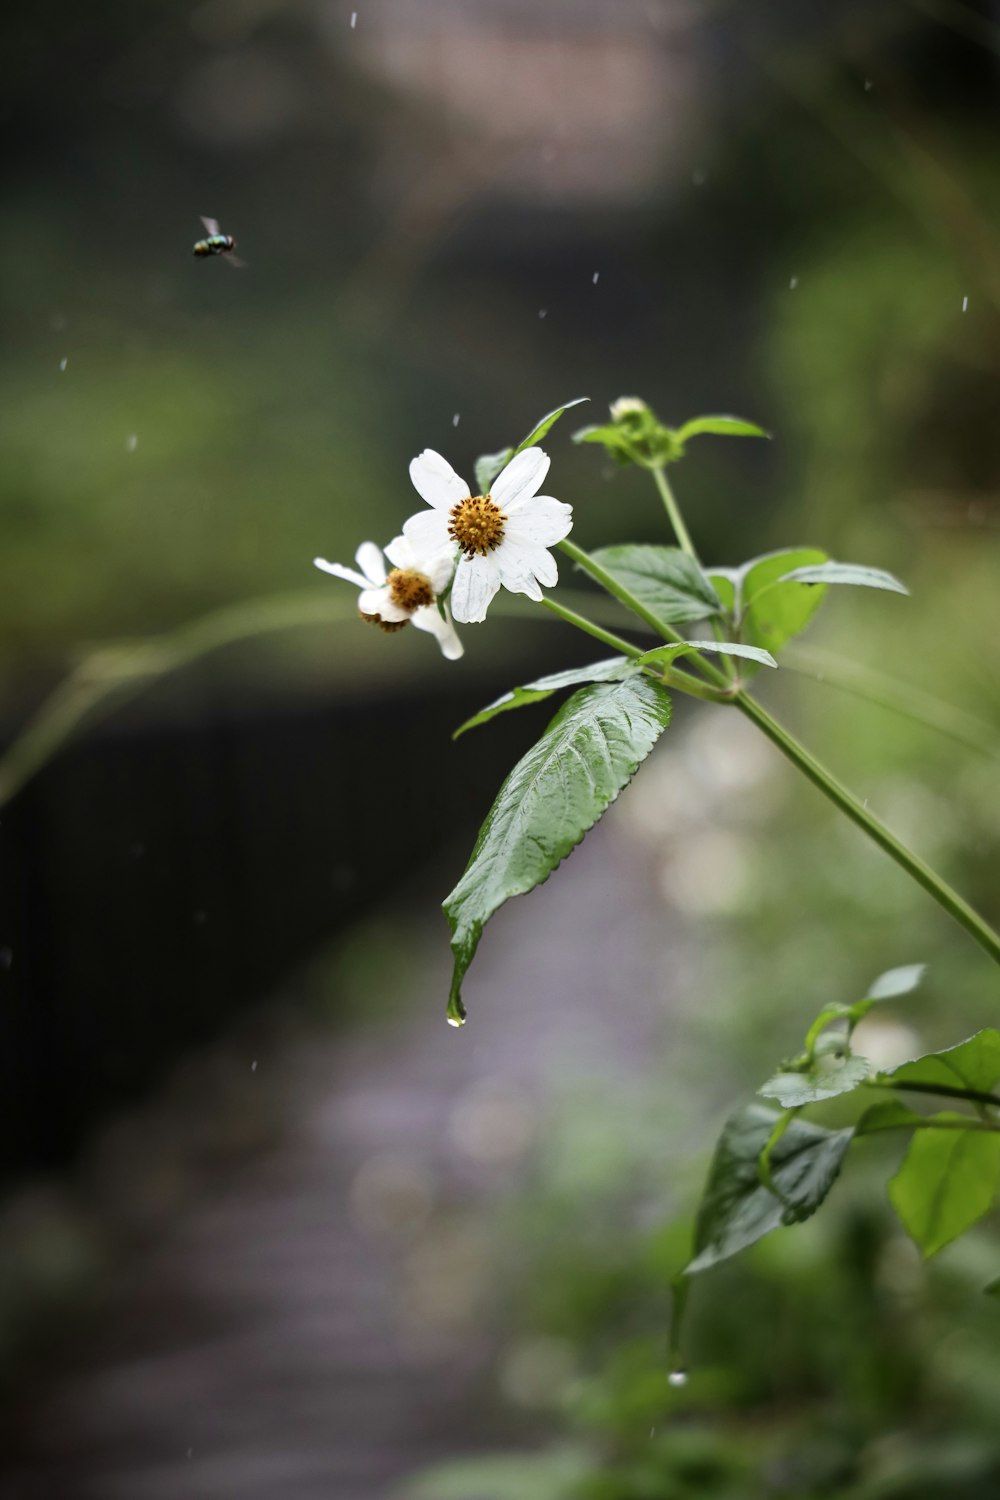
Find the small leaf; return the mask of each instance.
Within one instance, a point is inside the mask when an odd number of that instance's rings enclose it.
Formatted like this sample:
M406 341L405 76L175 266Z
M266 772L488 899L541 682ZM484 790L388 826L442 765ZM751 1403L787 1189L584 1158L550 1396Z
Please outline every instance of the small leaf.
M736 569L710 569L709 577L732 614L742 639L775 655L786 642L804 629L822 602L823 586L810 586L794 581L782 581L789 569L824 562L827 555L818 549L799 548L780 551L753 559Z
M590 401L587 396L570 401L546 414L520 443L514 451L515 455L527 448L540 443L564 412L578 405Z
M762 1096L774 1099L785 1109L800 1107L851 1092L871 1075L871 1067L867 1060L857 1056L848 1056L840 1062L803 1071L779 1072L757 1091Z
M465 873L443 904L451 928L454 969L449 1001L449 1017L458 1024L464 1018L460 985L476 951L486 922L507 900L542 883L579 842L629 781L670 721L671 698L659 684L644 676L580 688L560 709L539 740L508 775L482 827Z
M909 591L901 582L888 572L872 567L827 561L819 565L798 567L783 575L782 582L797 582L812 586L822 584L851 585L881 589L908 595Z
M589 666L571 669L543 677L522 686L517 686L466 721L454 731L452 738L456 739L468 730L487 722L498 714L546 699L561 688L591 682L621 680L642 671L642 661L621 656L617 656Z
M673 432L675 437L682 445L692 437L703 434L711 434L737 437L746 436L770 438L771 434L756 424L736 417L719 415L691 419Z
M991 1092L1000 1078L1000 1033L988 1027L951 1048L916 1059L889 1071L884 1075L897 1083L918 1083L941 1084L947 1087L960 1087L986 1093Z
M919 985L927 968L926 964L920 963L897 967L885 972L874 980L867 991L866 999L878 1001L897 997L911 992Z
M917 1243L925 1257L931 1256L968 1229L990 1209L1000 1183L1000 1133L968 1128L976 1123L965 1117L956 1117L955 1129L916 1130L901 1165L889 1184L890 1201L907 1231Z
M668 624L701 619L717 615L722 607L718 595L697 563L679 548L650 545L620 545L597 550L591 557L663 621Z
M784 1223L803 1221L818 1209L833 1185L854 1133L849 1129L830 1131L798 1118L792 1118L770 1152L770 1172L780 1198L759 1180L759 1159L781 1115L759 1105L749 1105L729 1119L718 1142L698 1214L694 1239L695 1256L686 1268L686 1275L701 1272L741 1251Z
M777 669L777 663L769 652L759 648L728 642L713 641L688 641L657 648L643 654L641 661L653 664L661 662L667 665L676 658L698 651L710 651L744 658Z
M511 460L514 455L514 450L508 447L495 453L482 455L475 462L475 474L478 493L482 495L487 495L495 479Z

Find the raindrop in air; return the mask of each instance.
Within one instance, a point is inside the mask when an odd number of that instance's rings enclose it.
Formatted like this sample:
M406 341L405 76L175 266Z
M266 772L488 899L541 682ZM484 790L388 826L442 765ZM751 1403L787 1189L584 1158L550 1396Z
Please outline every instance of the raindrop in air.
M128 436L126 440L126 451L130 453L136 451L138 440L137 435L133 433Z
M351 29L356 29L357 13L356 11L351 13L351 18L350 23Z
M63 357L59 363L59 367L60 371L64 372L66 370L68 362L68 357Z
M8 971L11 967L13 962L13 953L11 947L4 947L0 949L0 967Z
M707 172L703 167L698 167L692 173L691 179L694 186L699 187L703 186L707 182L708 176Z
M796 290L798 283L798 276L791 276L789 283L789 290Z
M682 1368L678 1368L671 1371L668 1376L668 1382L671 1387L678 1388L684 1387L688 1381L688 1374L686 1370Z
M456 412L453 416L452 423L453 421L453 427L457 427L459 425L460 417L460 413Z
M967 311L969 299L968 296L963 297L962 308L963 313Z
M864 89L867 93L871 90L872 86L872 80L867 78L864 82Z
M258 1065L258 1060L253 1060L251 1064L251 1071L256 1072Z
M541 308L538 312L539 319L545 319L547 315L547 309Z
M598 271L594 271L592 278L592 282L595 286L598 282L600 273Z

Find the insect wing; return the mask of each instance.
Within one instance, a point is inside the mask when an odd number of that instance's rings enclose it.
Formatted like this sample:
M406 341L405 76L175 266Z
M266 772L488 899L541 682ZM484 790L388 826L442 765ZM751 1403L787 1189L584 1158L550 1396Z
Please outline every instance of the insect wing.
M212 218L204 216L200 216L202 222L208 235L212 237L219 235L220 231L218 221Z

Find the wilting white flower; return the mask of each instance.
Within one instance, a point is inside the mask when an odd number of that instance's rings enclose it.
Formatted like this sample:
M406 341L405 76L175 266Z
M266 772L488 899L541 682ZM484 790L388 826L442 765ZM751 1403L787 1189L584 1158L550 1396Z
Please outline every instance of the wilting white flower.
M459 552L450 602L456 621L481 622L500 586L541 601L541 586L553 587L559 578L556 562L547 549L566 537L572 526L572 506L537 493L549 469L549 457L537 446L519 452L496 478L488 495L471 496L469 488L442 456L428 448L410 463L410 475L415 488L431 508L404 522L403 533L417 548L426 552L457 544Z
M389 632L401 629L408 623L435 636L445 657L452 661L462 657L464 649L453 626L447 602L442 613L437 601L450 582L454 566L454 545L429 551L416 548L406 536L397 536L385 549L385 554L371 541L363 542L354 557L359 571L321 558L314 559L315 567L352 583L361 590L357 604L362 618ZM394 566L387 573L385 558Z

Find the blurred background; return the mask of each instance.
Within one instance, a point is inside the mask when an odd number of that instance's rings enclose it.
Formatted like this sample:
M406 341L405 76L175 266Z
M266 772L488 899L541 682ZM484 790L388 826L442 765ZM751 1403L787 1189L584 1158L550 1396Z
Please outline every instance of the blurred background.
M348 563L363 537L386 542L416 505L405 467L427 445L470 478L475 455L517 442L549 408L586 394L592 421L620 394L642 394L666 421L733 411L773 430L772 444L698 439L674 478L703 557L721 565L796 542L900 573L913 597L838 591L762 694L855 790L996 922L1000 668L996 605L1000 374L999 9L991 0L846 0L820 7L676 0L146 0L37 0L2 19L0 458L0 1370L3 1497L509 1500L996 1496L1000 1311L979 1292L1000 1261L994 1224L922 1267L883 1200L894 1149L869 1146L814 1224L777 1235L695 1292L684 1390L666 1384L667 1300L715 1133L827 1001L851 1001L886 967L927 961L924 990L869 1031L870 1055L888 1062L996 1022L996 984L980 951L739 721L687 700L635 785L549 884L496 917L469 977L465 1031L444 1027L448 938L439 910L504 773L547 721L541 706L450 743L451 728L512 683L593 656L556 621L515 605L465 632L466 657L452 665L413 630L385 637L356 622L353 590L313 571L316 553ZM573 502L580 544L663 539L660 504L643 478L570 443L575 411L550 434L551 492ZM191 256L204 213L237 239L246 270Z

